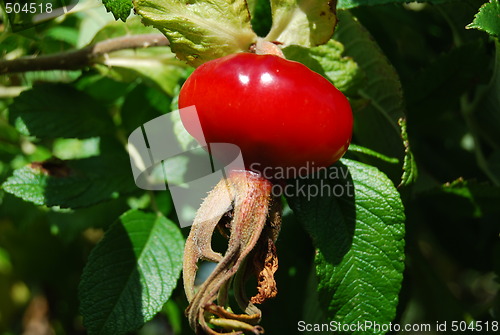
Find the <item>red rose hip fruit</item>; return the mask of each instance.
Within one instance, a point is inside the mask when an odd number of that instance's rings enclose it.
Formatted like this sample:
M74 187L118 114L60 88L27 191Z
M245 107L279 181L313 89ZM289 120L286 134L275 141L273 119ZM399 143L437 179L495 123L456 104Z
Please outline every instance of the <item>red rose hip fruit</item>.
M351 139L353 122L352 112L347 98L327 80L300 63L288 60L272 55L259 55L248 53L238 53L208 62L198 67L187 80L181 89L179 99L179 108L195 105L201 123L204 139L197 133L189 120L182 119L184 126L200 143L231 143L240 147L246 168L253 170L261 170L265 168L327 167L340 159L347 149Z

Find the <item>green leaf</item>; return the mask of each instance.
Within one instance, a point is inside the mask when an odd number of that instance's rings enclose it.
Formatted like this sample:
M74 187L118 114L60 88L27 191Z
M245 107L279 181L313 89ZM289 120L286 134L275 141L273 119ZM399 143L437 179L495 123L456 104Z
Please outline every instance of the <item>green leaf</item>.
M345 54L353 58L356 63L365 71L366 85L359 90L359 94L363 97L370 100L369 112L382 115L393 129L393 133L400 134L398 123L399 118L404 116L402 89L398 75L370 34L359 22L358 20L347 11L339 11L339 17L341 20L335 36L335 39L341 42L345 48ZM362 112L368 114L368 112Z
M145 24L152 25L166 35L171 44L172 51L176 53L177 57L193 66L198 66L207 61L230 54L248 50L251 45L256 42L257 37L251 28L249 12L245 0L221 0L193 1L183 0L179 1L171 0L134 0L134 6L137 14L141 15Z
M80 77L75 83L75 87L89 95L103 105L110 106L119 104L124 95L137 85L137 83L133 84L120 82L107 77L104 77L96 72L95 74Z
M288 199L290 205L311 236L318 250L315 261L320 301L330 321L336 321L343 324L363 323L369 321L387 325L395 316L404 267L404 210L399 194L387 176L374 167L354 161L344 159L329 169L328 177L302 180L297 190L301 187L307 191L320 190L324 193L314 197L298 193ZM366 334L356 330L348 334Z
M182 334L182 329L184 317L184 311L181 305L170 298L163 307L162 314L167 318L168 322L171 327L173 334Z
M53 39L57 41L61 41L69 44L73 47L75 47L77 43L79 32L76 27L67 27L58 25L53 27L46 31L45 37Z
M407 132L406 119L401 118L399 121L401 127L402 137L404 142L405 148L405 154L403 166L403 174L401 180L400 186L407 186L417 181L418 175L418 170L416 162L413 154L411 150Z
M12 268L11 260L10 259L9 254L5 249L1 248L0 249L0 273L3 275L8 274L11 272Z
M5 162L9 161L13 156L21 151L18 144L19 142L19 135L15 128L7 122L4 118L0 117L0 161Z
M56 235L64 244L69 245L73 243L77 243L78 239L85 230L89 228L97 228L106 229L115 221L117 217L124 213L129 208L123 199L116 199L89 207L72 210L65 209L61 210L53 210L46 213L52 235Z
M9 114L11 123L15 124L18 131L24 135L42 138L87 138L106 134L112 126L112 122L104 106L96 101L86 94L68 85L58 84L40 84L35 86L30 90L22 92L9 107Z
M170 111L171 99L161 91L142 85L138 85L126 95L121 111L122 126L126 129L127 133L130 133L145 123Z
M490 2L482 5L479 11L476 15L472 23L467 26L467 28L473 28L485 31L489 34L496 37L500 37L500 0L490 0Z
M129 157L124 153L122 154L111 154L92 157L84 159L63 161L59 160L51 160L43 162L35 162L28 166L15 170L12 176L3 183L2 188L7 192L37 205L58 206L66 208L73 208L86 207L110 199L118 197L121 193L130 193L136 189L132 176L129 170Z
M307 48L293 45L282 49L287 59L298 61L304 64L312 70L320 74L329 80L341 91L346 94L352 94L361 86L363 79L363 74L358 65L352 58L343 56L344 46L339 42L332 39L327 44L312 48Z
M388 157L377 152L361 146L353 144L349 144L349 152L353 152L374 157L389 163L396 164L400 161L396 158Z
M265 39L269 41L277 41L285 45L298 45L306 47L318 46L327 42L333 34L337 20L335 13L335 1L311 0L271 0L271 6L273 22L270 32Z
M434 114L437 111L446 107L443 107L450 104L450 99L456 99L456 97L468 92L477 86L477 82L472 82L470 78L474 78L479 82L483 74L490 75L489 69L483 65L490 61L490 57L486 53L484 44L480 39L473 42L465 43L452 49L448 52L441 54L437 57L427 66L416 73L412 78L411 82L405 87L406 99L410 108L422 109L430 114L423 114L427 117Z
M84 324L90 334L113 335L125 334L140 327L162 309L176 285L182 267L183 237L178 226L165 217L136 210L131 210L121 216L119 221L113 224L103 239L93 250L84 269L79 288L79 295L81 302L81 312L84 318Z
M338 11L339 23L334 38L343 44L345 48L345 55L354 59L365 75L364 85L358 89L358 95L366 101L363 105L353 104L355 121L354 135L359 144L378 152L386 156L399 158L402 163L405 155L405 149L401 133L401 129L398 123L400 119L404 117L404 103L401 83L397 73L367 30L347 11ZM375 161L367 160L368 163L375 164L390 176L393 181L401 179L401 165L397 166Z
M28 72L23 75L25 82L29 85L36 85L36 83L44 82L49 83L70 83L72 82L81 76L82 72L81 70L68 71L64 70L51 70L49 71L32 71Z
M125 22L129 16L133 7L132 2L131 0L102 0L102 1L108 12L111 12L116 20L120 19Z
M425 200L431 203L438 204L441 209L449 209L450 216L457 219L472 218L478 218L490 215L498 215L500 208L497 203L500 203L500 187L491 185L487 183L482 183L472 180L465 180L460 178L450 183L447 183L438 187L425 192Z

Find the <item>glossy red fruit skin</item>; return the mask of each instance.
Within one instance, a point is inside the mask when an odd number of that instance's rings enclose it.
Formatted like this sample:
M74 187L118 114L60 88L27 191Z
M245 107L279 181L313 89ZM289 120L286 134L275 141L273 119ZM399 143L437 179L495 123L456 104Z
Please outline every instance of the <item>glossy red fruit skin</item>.
M346 97L327 80L300 63L288 60L272 55L259 55L248 53L239 53L220 58L206 63L198 67L187 80L181 89L179 97L179 109L195 105L200 119L205 141L195 132L189 120L182 119L185 128L201 143L232 143L240 147L246 167L253 170L269 167L274 168L327 167L341 158L348 148L352 136L353 118L351 108Z

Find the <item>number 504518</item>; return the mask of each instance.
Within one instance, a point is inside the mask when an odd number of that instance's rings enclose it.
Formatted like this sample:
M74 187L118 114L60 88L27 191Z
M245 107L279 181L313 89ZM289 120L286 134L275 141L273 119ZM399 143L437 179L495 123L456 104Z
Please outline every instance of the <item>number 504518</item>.
M25 4L7 2L5 5L5 9L7 14L14 13L14 14L23 13L28 13L32 14L41 13L51 13L53 9L52 3L24 3Z

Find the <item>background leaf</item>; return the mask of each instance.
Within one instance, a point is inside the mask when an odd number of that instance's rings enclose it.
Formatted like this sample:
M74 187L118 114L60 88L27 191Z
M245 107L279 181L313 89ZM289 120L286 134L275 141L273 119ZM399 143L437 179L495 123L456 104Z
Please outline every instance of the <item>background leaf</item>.
M406 119L403 118L399 120L399 124L401 128L401 136L404 142L405 150L405 155L403 165L403 174L401 178L401 183L397 186L407 186L412 184L416 182L418 177L418 170L416 162L412 151L411 150L407 132Z
M17 130L22 134L43 138L54 138L58 137L75 138L87 138L101 135L106 133L112 124L105 107L86 94L68 85L58 84L37 84L30 90L22 92L9 107L11 122L16 125Z
M453 49L449 52L440 54L428 67L419 71L408 84L405 90L405 96L408 104L414 107L426 110L432 108L432 105L444 106L449 103L449 98L455 96L465 93L477 84L469 79L473 76L478 76L485 71L484 62L488 61L484 53L485 45L477 40L472 43L465 43Z
M500 208L497 206L500 201L500 188L486 183L480 183L472 180L470 181L459 179L452 182L441 185L426 192L426 201L435 203L444 208L451 208L450 213L459 218L478 218L487 215L492 215L500 213Z
M500 4L499 0L490 0L490 2L485 4L481 7L479 11L476 15L473 22L466 27L470 28L474 28L485 31L491 35L496 37L500 37Z
M40 205L76 208L89 206L136 190L134 182L129 169L129 157L125 153L121 154L110 154L97 156L84 159L63 161L58 159L44 162L35 162L28 166L15 170L12 176L3 183L2 187L5 191L30 202Z
M153 88L142 85L138 85L126 95L121 111L122 124L128 134L132 133L136 128L141 126L145 123L157 117L170 111L171 98L160 91Z
M177 57L193 66L198 66L210 60L241 51L248 51L251 44L255 42L257 37L251 28L249 12L245 0L229 0L191 1L183 0L179 1L169 0L134 0L134 6L137 14L141 15L145 24L152 25L166 35L171 44L172 51L176 53Z
M265 39L269 41L277 41L285 45L299 45L305 47L310 47L320 45L325 43L330 39L333 34L337 20L335 13L335 1L307 0L271 0L271 7L273 24L268 34Z
M363 85L357 91L358 95L363 99L361 104L353 104L355 117L354 142L390 157L396 157L402 162L405 155L405 149L401 135L401 129L399 125L399 120L404 117L404 101L401 83L397 73L369 33L349 11L338 11L339 23L334 38L343 44L345 48L345 55L352 57L364 73L365 80ZM367 163L374 164L384 171L395 183L399 183L401 176L401 165L395 165L368 159Z
M332 39L326 44L317 47L309 48L293 45L284 48L283 51L287 59L298 61L302 63L312 70L320 74L329 80L342 92L347 95L354 94L362 84L364 78L363 73L356 62L352 58L344 56L344 46L339 42Z
M124 334L138 328L160 311L170 296L177 283L182 266L183 238L177 225L164 217L135 210L131 210L121 216L119 221L112 226L103 239L94 249L91 254L82 276L79 291L81 303L81 311L84 317L84 323L90 334L113 335Z
M498 131L500 127L500 96L498 93L500 89L500 41L495 38L495 57L493 74L489 83L477 101L478 107L470 110L468 115L473 119L473 124L477 125L476 136L482 139L487 146L483 144L485 147L489 146L492 148L491 153L480 155L479 157L482 169L493 183L498 186L500 185L500 135ZM476 150L481 151L488 151L478 147Z
M385 175L373 167L354 161L344 159L330 168L330 172L349 171L350 175L345 179L340 172L337 178L326 178L302 181L306 189L327 189L324 185L337 190L336 196L322 194L313 198L298 195L288 199L292 208L310 234L318 250L315 261L318 280L319 297L328 319L344 324L353 324L368 321L386 324L394 320L404 265L404 209L398 192ZM348 334L364 334L361 330Z

